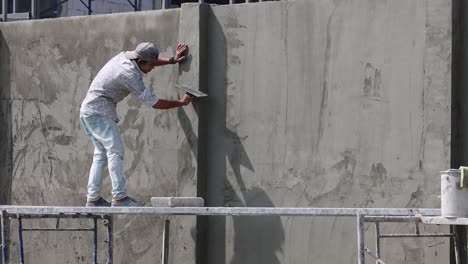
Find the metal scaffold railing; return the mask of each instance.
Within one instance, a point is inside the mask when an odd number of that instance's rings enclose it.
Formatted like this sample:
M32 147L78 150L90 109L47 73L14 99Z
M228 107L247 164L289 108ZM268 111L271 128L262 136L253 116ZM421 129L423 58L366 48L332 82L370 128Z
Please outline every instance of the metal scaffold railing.
M25 20L32 19L58 17L60 16L59 11L61 6L71 1L75 1L81 3L86 10L88 15L96 14L93 10L93 3L97 0L59 0L47 1L48 7L39 10L40 4L38 6L39 0L30 0L30 7L27 12L17 12L18 0L1 0L2 4L2 8L1 21L6 22L12 20ZM174 4L173 0L152 0L152 9L166 9L180 6L181 3L188 2L208 3L217 4L230 4L259 2L278 1L280 0L244 0L240 1L232 0L228 2L212 0L182 1L184 0L175 1L178 4ZM143 0L127 0L122 3L129 4L135 12L143 10ZM11 12L3 12L3 10L11 10ZM10 1L13 5L9 5ZM148 4L145 5L148 9Z
M129 207L123 208L107 207L64 207L42 206L18 206L7 205L0 206L1 220L2 256L3 264L9 264L10 220L18 220L20 262L24 263L23 243L22 233L26 231L82 231L94 233L93 261L97 264L97 221L102 220L107 229L107 253L108 263L113 263L112 248L112 215L152 215L156 216L191 215L196 216L200 215L207 216L289 216L328 217L355 217L357 223L358 251L358 264L365 264L365 253L375 259L376 263L386 263L381 258L381 251L380 240L388 238L413 237L445 237L452 238L457 246L457 238L455 233L420 233L418 224L468 224L459 220L445 220L441 218L439 209L401 208L282 208L260 207ZM379 223L384 222L412 222L416 225L415 232L410 234L381 234ZM84 218L93 219L93 228L63 228L58 225L61 218ZM22 223L23 219L51 218L57 220L56 228L23 228ZM364 226L367 221L375 224L375 253L366 247L364 242L365 234ZM460 258L458 250L455 250L456 262L458 264ZM164 232L168 232L169 228L165 220ZM163 249L163 258L167 259L167 251ZM164 240L163 246L169 244Z

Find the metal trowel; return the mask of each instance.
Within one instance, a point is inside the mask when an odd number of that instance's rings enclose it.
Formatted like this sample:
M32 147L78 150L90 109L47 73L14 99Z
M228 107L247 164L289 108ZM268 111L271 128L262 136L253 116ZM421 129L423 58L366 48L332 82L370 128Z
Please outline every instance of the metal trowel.
M197 98L204 97L208 96L208 95L198 90L193 89L189 87L186 85L173 85L177 88L182 90L188 94L192 96Z

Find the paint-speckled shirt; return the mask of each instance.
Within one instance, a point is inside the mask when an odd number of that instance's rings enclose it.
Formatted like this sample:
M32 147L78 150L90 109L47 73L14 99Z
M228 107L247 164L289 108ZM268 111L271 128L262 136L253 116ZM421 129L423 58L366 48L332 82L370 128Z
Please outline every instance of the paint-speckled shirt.
M126 58L125 52L121 52L107 63L98 73L92 82L86 96L81 105L80 112L89 115L96 115L108 117L118 122L116 110L116 105L131 93L135 94L141 102L149 106L153 106L158 101L158 97L154 95L144 83L142 78L143 73L135 62Z

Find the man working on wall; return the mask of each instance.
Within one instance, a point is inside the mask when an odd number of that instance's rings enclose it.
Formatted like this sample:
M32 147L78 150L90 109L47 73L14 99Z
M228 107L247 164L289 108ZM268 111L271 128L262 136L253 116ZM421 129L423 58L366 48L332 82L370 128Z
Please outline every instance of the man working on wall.
M179 44L174 56L169 59L160 57L158 49L151 43L146 42L138 45L134 51L122 52L113 58L101 69L92 82L80 109L80 119L86 133L91 139L95 147L93 161L90 171L88 183L87 206L143 206L144 202L138 201L128 196L126 192L123 166L124 148L117 125L118 120L116 112L116 104L132 93L137 96L140 101L156 109L168 109L188 105L191 101L191 96L185 94L181 100L173 101L160 99L156 96L145 86L142 77L156 66L179 63L186 59L182 55L187 48L187 44ZM103 170L107 164L112 186L112 203L105 200L101 195L102 180Z

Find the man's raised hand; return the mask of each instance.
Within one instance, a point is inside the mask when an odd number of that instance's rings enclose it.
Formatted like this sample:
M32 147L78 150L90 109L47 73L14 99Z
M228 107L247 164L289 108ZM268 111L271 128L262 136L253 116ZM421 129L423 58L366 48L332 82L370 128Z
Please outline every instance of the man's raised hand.
M183 43L182 43L178 45L177 48L174 58L174 61L177 63L179 63L185 60L186 58L186 57L181 55L187 50L188 46L187 44Z

